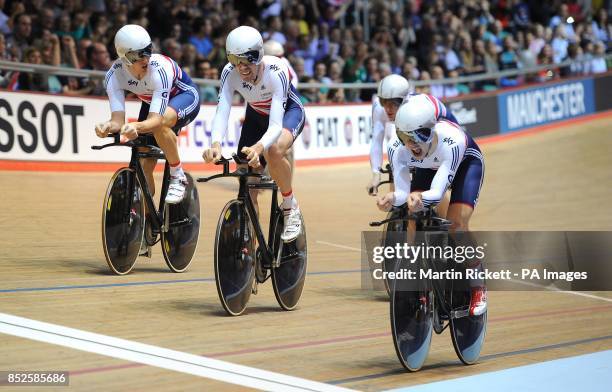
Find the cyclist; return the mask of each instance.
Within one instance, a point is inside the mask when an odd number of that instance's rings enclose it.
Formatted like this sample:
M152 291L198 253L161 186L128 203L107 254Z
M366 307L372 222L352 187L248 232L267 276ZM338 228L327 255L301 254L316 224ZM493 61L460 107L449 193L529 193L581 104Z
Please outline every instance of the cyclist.
M289 74L290 78L290 82L297 91L299 81L297 74L291 65L289 61L284 55L284 49L282 44L277 41L273 40L269 40L263 43L263 47L264 51L264 55L269 55L278 57L284 62L287 67Z
M112 133L120 132L123 137L131 141L140 135L150 135L147 144L158 145L163 151L170 166L170 184L165 199L166 203L173 204L181 202L184 197L187 180L182 167L177 144L177 135L181 129L195 119L200 109L198 90L187 74L170 58L160 54L152 54L152 41L147 31L139 25L130 24L124 26L116 33L114 43L119 58L112 65L105 77L105 84L111 110L111 120L97 124L95 130L98 137L105 137ZM133 92L142 102L138 122L125 123L125 91ZM151 193L156 193L153 172L157 159L152 158L141 161Z
M421 94L412 97L398 109L395 117L396 137L389 142L388 152L395 181L395 190L377 198L377 205L382 210L387 211L393 206L399 207L407 202L409 210L415 212L435 205L441 201L447 188L451 189L450 203L446 216L452 223L451 230L468 232L469 222L478 199L484 175L484 160L479 148L473 139L456 123L443 119L437 120L439 107L427 95ZM486 289L482 281L471 281L470 315L480 315L486 311ZM419 168L411 180L410 167ZM473 267L481 268L479 263Z
M287 242L296 239L301 230L301 215L297 201L293 194L291 167L285 155L303 129L305 118L304 110L296 91L290 83L288 70L283 61L275 56L264 56L262 36L256 29L248 26L240 26L230 32L226 41L226 51L229 62L224 68L222 72L218 107L212 123L212 146L204 151L203 157L206 162L217 162L221 157L221 143L226 134L233 93L238 91L248 104L238 146L238 154L247 159L250 167L259 168L268 162L270 174L280 188L283 198L284 228L281 238Z
M402 103L408 101L412 96L423 95L411 93L412 89L408 80L399 75L391 74L382 79L378 86L377 96L374 98L372 106L372 138L370 150L370 164L372 172L372 178L365 188L370 195L376 195L376 188L381 180L380 168L382 167L383 151L383 146L387 129L392 129L394 134L394 123L397 110ZM447 119L455 123L458 123L454 115L445 106L442 102L433 96L426 95L437 106L437 119Z

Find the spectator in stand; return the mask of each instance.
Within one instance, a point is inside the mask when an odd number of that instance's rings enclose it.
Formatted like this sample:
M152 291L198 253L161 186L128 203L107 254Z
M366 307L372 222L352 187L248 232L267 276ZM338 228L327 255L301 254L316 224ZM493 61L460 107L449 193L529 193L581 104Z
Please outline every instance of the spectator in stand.
M91 40L87 38L82 38L84 39L79 40L77 44L77 56L79 64L79 68L84 68L86 67L88 63L87 54L87 48L93 44Z
M331 78L327 76L327 65L323 62L318 62L315 66L315 75L313 79L315 83L316 82L321 83L327 85L331 84L332 82ZM329 92L330 88L325 86L320 88L316 91L317 98L315 102L323 103L327 102L327 96Z
M586 74L589 72L589 66L584 62L584 58L583 54L582 49L578 44L573 43L568 46L568 57L564 60L571 60L575 62L568 66L561 69L561 76L578 76Z
M207 59L211 62L212 67L217 69L221 69L226 65L227 61L225 46L225 34L217 33L213 35L213 48Z
M519 30L524 31L528 30L530 25L530 18L529 5L525 2L521 0L515 0L512 10L512 25L515 31ZM511 2L508 3L511 4Z
M335 60L339 57L340 53L340 49L342 45L341 35L341 31L338 27L333 29L331 29L329 37L329 48L328 55L331 60ZM329 29L328 27L325 29Z
M28 61L24 55L25 49L31 45L32 41L32 21L30 16L24 13L21 13L16 15L13 19L14 22L13 33L8 39L6 43L8 49L11 53L11 56L16 59L22 59ZM31 57L34 58L36 54L30 52Z
M562 25L558 25L555 29L554 35L551 44L553 52L553 60L556 64L560 62L567 57L567 50L569 43L565 36L566 30Z
M213 49L212 34L212 23L210 19L201 17L195 19L192 25L192 31L194 32L189 39L189 42L194 45L200 58L207 58Z
M55 16L51 8L41 8L38 13L38 18L36 22L33 26L33 36L40 38L43 34L45 30L51 32L55 30Z
M432 83L430 87L431 94L437 98L441 99L458 95L456 87L450 84ZM445 77L443 68L437 65L432 67L431 72L431 79L435 81L436 80L444 79Z
M549 25L550 28L556 30L556 28L560 26L564 34L562 35L571 41L575 43L576 37L575 32L573 27L574 19L569 13L567 4L562 3L559 7L557 14L551 18Z
M6 45L6 40L3 34L0 32L0 60L7 61L12 61L12 58L7 50ZM13 73L9 71L5 71L0 69L0 88L5 88L9 87Z
M499 66L500 70L506 70L520 68L521 64L518 56L515 49L515 44L514 40L510 34L504 38L503 43L503 49L499 56ZM519 77L502 77L500 80L500 85L503 87L510 87L519 85L521 81Z
M47 79L42 73L19 72L17 90L49 92L49 89ZM24 50L24 60L26 63L39 65L42 64L42 56L39 50L35 47L29 47Z
M379 65L378 61L376 57L371 56L366 59L365 64L365 68L366 74L364 82L367 83L374 83L378 84L381 79L379 69ZM361 89L360 92L359 98L361 102L371 102L373 96L376 95L377 89Z
M273 40L278 42L285 46L287 40L285 36L282 32L282 24L280 16L270 16L266 22L267 28L262 34L264 41L269 40Z
M605 58L604 59L605 53L605 46L603 42L597 42L595 45L595 49L593 58L591 62L590 69L593 74L599 73L603 73L607 72L607 66Z
M196 48L192 43L187 43L182 46L182 57L178 61L180 65L185 71L186 73L191 74L196 68L196 64L198 57L198 53Z
M416 87L414 91L418 93L431 94L431 87L430 85L426 85L424 86ZM423 70L420 74L419 80L422 81L426 82L431 80L431 77L429 72L425 70Z
M567 74L579 74L591 68L593 62L597 70L604 69L605 61L594 57L595 43L601 41L606 48L610 41L612 26L608 20L608 10L597 2L560 1L550 2L534 2L526 0L485 1L397 1L371 0L367 32L360 13L361 2L345 0L252 0L247 2L208 0L161 0L153 3L143 0L88 0L84 1L0 0L0 32L4 32L9 53L20 61L24 49L33 45L40 50L44 63L55 64L53 42L43 39L46 31L57 32L60 37L60 64L78 67L86 66L86 48L95 43L110 45L115 31L122 25L134 22L149 28L156 48L176 59L185 67L197 70L202 60L207 59L212 69L219 70L227 63L224 46L227 32L241 23L251 25L282 42L287 56L305 62L305 75L316 75L316 64L325 62L330 73L334 62L342 71L345 82L371 81L373 74L387 73L387 63L393 73L401 73L411 79L419 78L423 69L432 70L439 65L447 76L454 70L460 75L514 68L522 63L527 67L539 56L545 44L552 45L555 60L584 58L583 70L576 64ZM74 63L69 42L61 40L65 36L72 36L76 42L78 62ZM354 90L347 90L348 102L363 99L368 94ZM495 85L489 81L470 85L472 91ZM376 58L378 65L374 71L367 71L369 58ZM514 51L507 51L506 37L513 37ZM69 91L81 90L79 84L70 81ZM330 96L330 100L336 101L345 96L344 92ZM194 45L197 53L194 59L190 43ZM578 43L569 52L567 44ZM495 54L488 42L498 47ZM409 59L413 56L418 59L418 63Z
M90 15L86 12L77 12L74 17L72 24L72 31L71 35L77 42L82 39L91 36L91 31L88 19ZM117 15L115 20L123 23L126 21L121 19L122 14Z
M554 67L555 62L553 58L553 52L552 47L547 43L542 49L538 57L538 65L549 65L550 67L539 72L538 77L539 81L543 82L559 78L559 72L558 68Z
M92 44L86 49L87 63L84 69L103 71L107 71L110 67L112 63L107 47L103 44L98 42ZM106 90L103 83L103 79L97 78L92 78L90 79L82 79L75 83L74 82L70 83L71 93L76 94L82 91L88 91L88 94L98 96L106 96Z
M418 80L420 76L420 73L417 66L417 59L412 56L411 55L403 65L401 75L407 79L410 80Z
M444 62L446 71L451 71L457 69L463 68L463 65L460 60L459 57L453 48L454 44L454 35L451 34L447 35L445 45L443 50Z
M0 0L0 35L7 35L11 33L11 29L9 25L9 21L10 19L8 15L4 13L5 1L6 0Z
M366 60L368 53L368 47L366 43L360 43L357 47L354 57L347 58L342 72L343 76L343 81L346 83L365 82L367 76L364 62ZM347 97L352 103L356 100L358 96L354 89L346 92Z
M330 78L333 83L343 83L342 74L342 68L338 62L335 61L329 64L329 74ZM327 98L327 102L345 102L345 93L344 89L340 88L331 88L328 93Z
M309 77L312 77L314 73L314 65L316 58L316 48L317 50L316 42L313 43L312 39L306 35L301 35L298 41L298 45L297 49L293 53L293 55L302 59L304 64L304 74Z
M203 102L210 103L217 102L218 97L218 93L217 89L213 86L209 85L199 85L199 91L200 101ZM195 74L193 75L197 78L210 79L217 79L212 77L211 70L214 69L211 64L208 60L204 60L197 63Z
M608 21L608 14L605 8L601 7L598 11L596 16L591 23L591 28L594 36L597 40L601 41L606 44L608 44L612 35L612 25Z
M406 56L405 51L401 48L397 47L392 51L391 58L390 66L391 66L392 73L399 74L403 73L402 72L402 68L405 62Z
M183 54L182 46L176 39L172 38L167 38L162 42L161 49L161 53L173 59L181 59Z

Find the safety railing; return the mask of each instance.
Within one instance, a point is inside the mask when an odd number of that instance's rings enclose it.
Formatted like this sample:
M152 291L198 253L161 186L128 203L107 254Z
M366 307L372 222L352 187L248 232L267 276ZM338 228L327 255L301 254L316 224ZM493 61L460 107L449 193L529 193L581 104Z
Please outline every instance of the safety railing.
M589 59L575 60L569 60L551 65L543 65L531 67L508 70L451 78L427 80L417 80L412 82L415 87L429 86L434 85L450 85L464 83L472 83L482 81L495 80L497 81L503 78L511 78L524 75L536 74L543 71L555 68L559 69L578 64L584 64L593 61L597 57L593 57ZM0 70L14 71L36 73L61 76L91 78L104 78L106 72L100 71L53 66L14 62L4 60L0 60ZM299 83L299 90L312 88L349 89L357 90L366 89L377 89L377 83L316 83ZM191 78L195 83L202 86L211 86L218 87L220 84L219 80L206 79L200 78ZM608 54L603 57L607 63L612 59L612 54Z

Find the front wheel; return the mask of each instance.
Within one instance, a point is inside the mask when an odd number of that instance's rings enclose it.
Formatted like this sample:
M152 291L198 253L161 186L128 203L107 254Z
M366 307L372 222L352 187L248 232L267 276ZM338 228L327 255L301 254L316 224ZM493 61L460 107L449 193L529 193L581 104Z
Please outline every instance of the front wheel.
M142 190L134 170L126 167L116 171L110 181L105 195L102 214L102 240L106 260L112 272L118 275L128 274L134 266L139 252L144 233L145 219L144 220L145 208Z
M238 200L231 200L226 204L221 213L216 231L214 261L215 277L218 294L222 305L228 314L235 316L242 314L246 308L252 292L255 274L255 237L251 222L243 203Z
M200 207L197 187L194 186L193 178L190 174L186 173L188 184L186 188L184 200L177 204L167 204L164 213L169 215L164 220L168 225L167 230L162 230L161 237L162 250L166 262L169 268L174 272L184 272L189 266L191 262L197 246L200 229Z
M397 220L386 223L383 230L382 243L383 249L387 249L388 246L394 248L399 241L400 244L406 241L407 235L407 230L408 226L406 221L402 220ZM395 257L385 257L381 266L383 272L391 272L395 271L398 261ZM386 274L383 280L386 291L388 295L391 295L391 287L392 283ZM390 219L397 215L397 212L392 210L387 214L387 219Z
M396 353L401 364L409 371L418 371L423 365L428 355L432 338L433 324L433 298L432 291L428 286L428 281L422 280L411 283L401 279L391 280L390 309L392 336ZM399 264L394 271L399 271Z
M307 267L307 249L306 228L302 217L301 231L297 238L290 242L285 243L281 240L280 236L283 230L283 213L279 211L275 222L273 244L272 248L276 257L276 265L272 269L272 280L275 296L282 309L287 310L291 310L295 309L301 297L305 280Z

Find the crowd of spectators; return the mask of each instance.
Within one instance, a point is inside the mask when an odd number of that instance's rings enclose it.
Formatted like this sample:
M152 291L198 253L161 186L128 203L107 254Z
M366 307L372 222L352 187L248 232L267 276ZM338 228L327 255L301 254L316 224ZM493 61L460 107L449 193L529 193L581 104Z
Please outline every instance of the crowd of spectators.
M301 82L376 82L390 73L400 74L412 80L434 80L457 76L480 74L515 68L526 68L541 64L550 66L540 73L508 78L486 80L468 84L432 84L424 89L443 99L460 94L555 79L560 77L606 72L609 66L603 56L611 48L612 24L608 18L612 0L554 1L524 0L159 0L0 0L0 60L107 71L115 57L113 42L115 31L129 22L146 27L153 38L156 50L173 58L194 78L217 79L226 62L225 37L230 30L244 23L260 30L265 40L272 39L281 43ZM80 95L105 95L101 79L54 76L39 73L9 72L0 68L0 88ZM324 87L300 90L304 103L370 101L374 89L355 90ZM215 87L201 86L201 97L204 102L216 102ZM570 66L559 68L557 64L567 59L579 60Z

